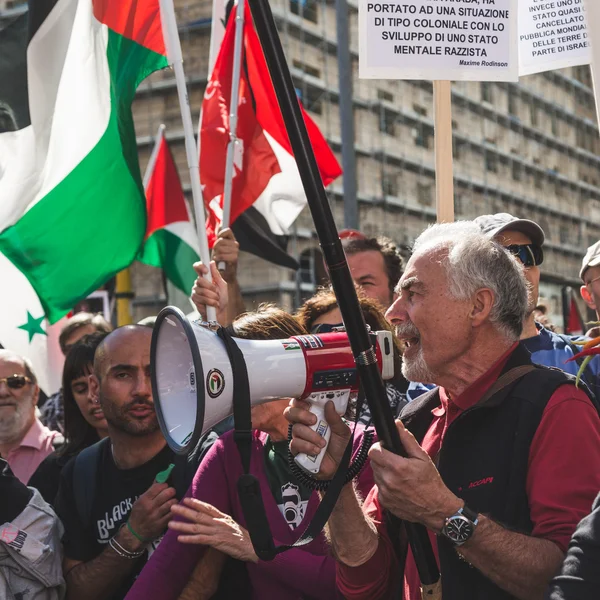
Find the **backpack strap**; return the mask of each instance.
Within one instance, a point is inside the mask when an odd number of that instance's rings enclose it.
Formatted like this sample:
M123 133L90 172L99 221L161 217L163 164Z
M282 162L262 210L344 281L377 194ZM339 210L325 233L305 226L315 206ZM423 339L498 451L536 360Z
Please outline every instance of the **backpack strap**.
M102 450L105 445L111 441L107 437L80 452L74 459L73 478L72 485L77 513L80 520L85 527L88 527L90 522L93 503L96 491L96 484Z

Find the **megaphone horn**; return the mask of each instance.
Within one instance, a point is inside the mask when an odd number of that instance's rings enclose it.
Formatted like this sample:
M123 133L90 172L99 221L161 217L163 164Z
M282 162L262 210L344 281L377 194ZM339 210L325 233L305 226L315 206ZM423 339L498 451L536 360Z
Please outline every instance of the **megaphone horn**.
M154 401L161 429L170 447L178 454L186 454L196 447L200 436L233 413L233 372L224 344L209 324L190 321L177 307L166 307L159 314L155 323L151 344L152 386ZM311 410L317 417L315 428L328 441L330 433L323 413L325 404L332 399L339 414L345 413L349 394L358 389L356 367L346 334L340 332L318 335L306 335L277 340L253 340L234 338L242 353L247 366L252 406L283 398L302 398L311 403ZM376 332L375 354L385 380L393 377L393 346L390 332ZM318 472L324 451L316 457L296 456L298 464L309 471Z

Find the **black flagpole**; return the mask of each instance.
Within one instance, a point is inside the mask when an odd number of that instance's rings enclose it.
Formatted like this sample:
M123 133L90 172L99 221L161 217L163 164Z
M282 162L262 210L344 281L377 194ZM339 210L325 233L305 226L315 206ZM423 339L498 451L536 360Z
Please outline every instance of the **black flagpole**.
M327 264L332 284L355 359L360 380L368 402L378 436L387 449L399 455L405 455L387 398L386 392L378 369L354 285L321 178L299 105L292 79L287 64L270 7L267 0L249 0L249 5L266 60L311 212L322 251ZM426 528L422 525L406 522L405 526L422 584L427 587L439 582L439 572Z

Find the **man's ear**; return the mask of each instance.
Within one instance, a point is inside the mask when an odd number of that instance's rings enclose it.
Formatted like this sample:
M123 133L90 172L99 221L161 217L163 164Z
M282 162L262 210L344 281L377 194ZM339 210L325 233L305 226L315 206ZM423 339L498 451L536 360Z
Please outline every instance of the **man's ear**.
M474 297L470 315L473 327L478 327L488 320L490 314L494 303L495 298L493 292L488 288L480 288L476 293Z
M39 400L40 390L39 385L35 384L32 397L33 405L35 408L38 404Z
M98 404L100 395L99 392L100 384L99 380L95 374L88 375L88 397L93 403Z
M589 292L588 288L585 284L581 286L580 291L581 296L585 302L592 310L596 310L596 305L592 296Z

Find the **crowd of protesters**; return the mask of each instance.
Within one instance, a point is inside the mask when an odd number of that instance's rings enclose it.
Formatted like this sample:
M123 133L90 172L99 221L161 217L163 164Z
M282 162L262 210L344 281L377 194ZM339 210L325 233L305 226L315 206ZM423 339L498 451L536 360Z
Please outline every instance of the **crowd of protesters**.
M537 223L502 213L429 228L418 237L406 264L392 241L350 231L342 240L365 320L370 329L392 331L395 375L384 387L407 456L392 454L376 441L358 478L343 487L324 532L305 544L263 561L255 550L237 487L244 470L230 418L203 435L189 456L176 455L167 444L157 421L152 390L150 351L153 321L113 329L101 316L82 313L73 316L63 328L59 342L65 358L61 390L42 404L35 372L27 357L0 349L0 598L91 600L291 599L325 598L421 600L422 594L419 572L404 523L421 523L427 530L441 574L441 593L445 600L584 600L600 597L600 358L574 360L583 339L558 333L539 297L540 267L544 259L544 232ZM306 401L281 398L252 408L249 465L259 484L270 532L277 544L293 545L317 511L321 497L291 470L287 452L316 454L324 445ZM210 265L194 264L198 277L190 296L201 316L213 305L220 324L235 338L269 340L337 331L344 323L333 291L322 288L292 315L270 304L246 313L237 275L239 246L229 229L220 233ZM332 434L317 478L330 479L341 461L356 420L355 454L372 423L367 404L341 418L329 403L324 411ZM588 249L580 270L582 300L600 317L600 241ZM211 268L212 283L201 277Z

